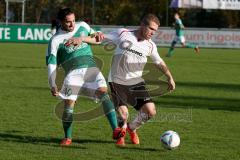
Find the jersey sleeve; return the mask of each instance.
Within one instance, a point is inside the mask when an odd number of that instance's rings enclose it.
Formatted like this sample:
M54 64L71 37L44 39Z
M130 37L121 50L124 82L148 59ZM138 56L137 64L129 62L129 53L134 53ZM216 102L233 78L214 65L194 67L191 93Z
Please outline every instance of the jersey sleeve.
M49 42L47 51L46 56L46 62L47 66L49 64L57 64L57 57L56 59L57 55L57 51L58 45L57 47L56 42L51 39Z
M88 31L89 35L94 34L96 31L92 28L85 22L80 22L80 26L81 25Z
M58 46L57 46L55 41L52 38L49 42L48 48L47 51L46 59L46 63L48 67L48 80L50 88L56 86L55 82L56 76L57 60L57 52Z
M151 60L152 58L153 63L158 64L159 64L164 61L162 59L159 55L159 54L157 50L156 44L155 44L152 42L153 45L151 46L153 47L152 50L152 51L150 55Z
M116 30L109 32L111 33L105 34L106 39L108 39L112 41L114 41L118 40L120 36L121 36L123 32L127 31L127 29L123 28L121 28Z

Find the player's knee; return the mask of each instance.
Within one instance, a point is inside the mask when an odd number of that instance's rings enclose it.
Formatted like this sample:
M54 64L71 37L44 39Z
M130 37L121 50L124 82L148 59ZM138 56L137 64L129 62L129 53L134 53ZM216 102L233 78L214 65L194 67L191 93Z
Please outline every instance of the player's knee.
M96 96L100 98L101 97L106 94L107 94L107 88L105 87L101 87L99 88L98 88L96 92L95 91Z
M156 114L156 109L154 103L150 102L152 103L148 103L144 105L144 109L145 111L144 112L148 114L150 118L155 116Z
M96 91L96 95L99 97L101 97L101 95L102 95L106 93L107 93L107 88L105 87L101 87L97 89L99 90Z
M128 119L128 117L129 113L127 112L123 112L121 115L121 116L123 120L123 121L127 121Z
M67 99L65 100L64 101L65 106L69 106L73 107L75 104L75 102L76 101Z
M156 114L156 109L155 108L148 111L150 112L148 113L150 117L154 117Z

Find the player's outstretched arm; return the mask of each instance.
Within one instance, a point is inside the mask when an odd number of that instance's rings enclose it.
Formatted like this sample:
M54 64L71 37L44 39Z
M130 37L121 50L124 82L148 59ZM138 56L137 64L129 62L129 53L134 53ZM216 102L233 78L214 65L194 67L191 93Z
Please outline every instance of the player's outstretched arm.
M173 90L175 89L175 83L173 77L166 64L163 60L162 62L156 65L167 77L168 79L168 86L169 84L168 90L172 91Z
M73 37L68 40L65 44L67 46L68 46L72 45L77 46L81 44L83 42L91 44L100 44L101 42L104 38L104 34L100 32L95 32L97 33L92 34L89 36Z

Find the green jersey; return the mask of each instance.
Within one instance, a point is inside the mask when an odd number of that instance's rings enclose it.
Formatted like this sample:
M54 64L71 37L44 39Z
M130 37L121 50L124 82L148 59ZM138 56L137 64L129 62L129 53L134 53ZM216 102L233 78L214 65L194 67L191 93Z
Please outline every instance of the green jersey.
M61 65L67 74L70 70L71 70L79 68L85 68L94 67L97 65L96 64L93 58L93 55L91 47L88 43L84 43L84 42L77 46L68 46L68 47L64 45L67 41L69 39L73 37L88 36L94 33L95 32L86 22L75 23L75 29L71 32L67 32L60 29L50 40L48 47L48 53L47 51L46 61L47 65L51 64L56 65Z
M183 30L184 26L181 20L182 19L177 19L175 23L175 28L177 37L178 36L183 36L184 35L184 31Z

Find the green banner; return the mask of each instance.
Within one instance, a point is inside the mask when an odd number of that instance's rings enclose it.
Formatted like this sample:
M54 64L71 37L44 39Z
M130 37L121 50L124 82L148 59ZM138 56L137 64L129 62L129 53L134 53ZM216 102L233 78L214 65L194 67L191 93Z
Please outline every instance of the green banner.
M51 37L52 35L50 25L0 25L0 41L3 42L15 42L40 43L47 43Z
M50 27L50 25L0 25L0 42L7 42L32 43L48 43L48 42L52 36L52 31ZM100 30L100 27L93 27L93 29L98 30Z

